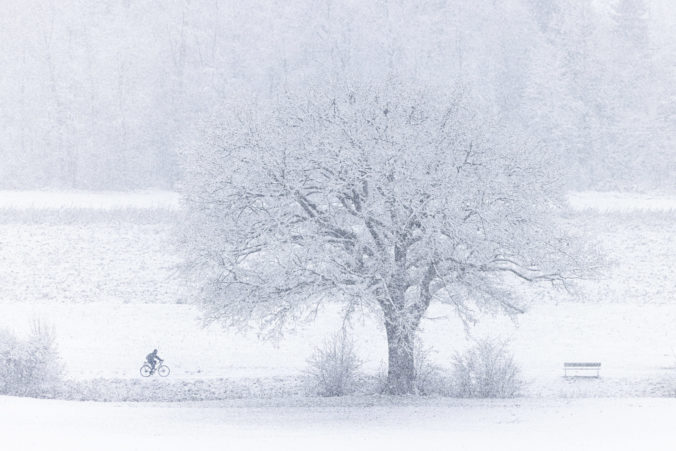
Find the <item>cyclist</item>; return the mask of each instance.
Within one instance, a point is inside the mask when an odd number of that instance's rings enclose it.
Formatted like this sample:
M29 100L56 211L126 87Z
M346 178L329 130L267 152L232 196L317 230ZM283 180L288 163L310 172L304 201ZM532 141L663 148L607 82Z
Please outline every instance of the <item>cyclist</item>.
M154 372L155 368L157 362L163 362L163 358L162 360L157 354L159 350L155 349L151 353L146 356L146 360L151 366L151 374Z

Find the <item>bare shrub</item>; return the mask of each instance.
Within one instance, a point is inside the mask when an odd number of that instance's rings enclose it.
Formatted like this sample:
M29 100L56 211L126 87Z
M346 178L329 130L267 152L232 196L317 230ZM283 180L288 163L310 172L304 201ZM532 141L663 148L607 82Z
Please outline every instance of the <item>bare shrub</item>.
M6 331L0 331L0 393L19 396L49 396L61 380L62 369L56 348L54 329L37 320L32 323L31 332L28 338L23 340Z
M311 390L321 396L342 396L353 392L356 384L359 369L362 363L356 355L353 342L343 333L337 333L325 342L322 347L317 347L312 355L308 360L308 368L306 372Z
M442 371L441 367L433 363L431 356L434 349L424 346L421 340L417 339L414 346L415 389L417 394L424 395L443 394L447 391L442 376Z
M507 348L507 342L493 339L482 339L464 353L456 353L452 361L453 373L454 394L459 397L476 398L508 398L517 396L523 384L518 366L515 362L511 353Z

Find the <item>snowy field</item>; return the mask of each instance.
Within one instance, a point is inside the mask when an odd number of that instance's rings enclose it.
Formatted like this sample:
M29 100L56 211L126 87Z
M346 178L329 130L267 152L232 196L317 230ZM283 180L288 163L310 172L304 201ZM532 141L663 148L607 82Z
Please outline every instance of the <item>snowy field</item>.
M138 370L146 353L157 347L172 369L171 382L221 378L271 381L276 377L292 379L302 374L314 346L338 330L340 323L338 312L328 308L312 323L300 327L278 343L259 341L254 333L243 335L214 326L204 329L200 327L197 309L186 305L127 305L93 304L82 305L6 304L1 306L0 325L24 334L32 318L42 318L55 327L59 347L69 378L83 380L99 378L138 379ZM515 323L508 319L486 317L472 330L472 335L508 338L528 383L524 390L525 396L548 397L623 396L666 396L676 391L675 363L676 309L673 305L651 304L639 306L620 304L563 303L558 305L535 305ZM471 343L451 309L434 305L422 326L424 344L434 348L431 356L438 365L449 369L453 352L462 350ZM386 350L384 332L374 318L355 322L353 333L360 358L364 361L363 371L374 376L385 366ZM602 379L568 380L561 378L563 361L599 361L603 362ZM140 383L158 383L152 379Z
M676 211L676 197L663 194L648 194L634 193L612 192L575 192L568 195L568 201L571 207L576 210L594 210L604 212L626 212L635 211L644 212L667 211L671 212Z
M169 209L177 205L174 193L106 194L75 193L48 193L55 205L67 208L86 199L89 210L113 205L121 211L119 221L54 223L28 222L0 223L0 325L23 335L34 318L53 324L69 379L114 378L136 378L138 367L147 350L157 346L173 368L172 377L189 379L290 377L301 374L314 345L338 330L341 320L336 306L327 305L314 323L302 325L278 343L260 342L254 333L244 335L215 326L202 328L198 309L188 303L194 295L182 287L172 237L172 224L161 222L140 224L124 218L127 207L146 204L151 212L158 206L147 199L151 197ZM441 367L448 367L453 353L469 346L472 337L507 337L529 383L525 393L532 396L619 395L662 395L676 361L676 255L676 214L661 208L637 207L637 195L628 195L628 207L621 212L601 212L607 204L607 193L571 193L572 206L586 205L581 213L572 213L571 226L587 230L597 238L609 262L600 279L583 283L576 297L562 291L532 291L525 293L532 307L515 321L485 314L468 336L450 308L433 304L421 326L424 345L434 348L431 356ZM368 316L355 320L353 332L366 373L375 374L383 367L386 354L384 334L378 318ZM560 378L562 361L602 361L605 384L588 383L572 387ZM24 203L14 204L17 209L31 208L32 197L17 192L11 198Z
M676 434L672 433L676 403L675 399L511 400L402 399L393 404L388 398L360 399L310 399L311 405L291 400L275 403L250 401L220 403L142 404L84 403L0 397L3 449L16 450L188 450L347 450L408 450L417 449L494 450L667 450L676 449Z
M527 382L521 399L494 402L441 399L390 400L366 395L342 400L318 400L304 397L251 399L196 403L147 404L85 403L0 397L0 424L8 426L10 449L160 449L184 449L198 436L206 449L303 449L357 449L405 448L422 438L464 449L560 449L580 444L582 449L676 449L676 434L670 433L676 409L676 227L675 197L628 195L624 205L618 193L572 193L570 225L591 232L610 260L600 280L583 283L576 298L565 292L528 292L531 308L515 321L485 314L468 337L451 309L434 304L422 324L422 338L436 364L448 369L453 353L468 347L472 338L488 336L508 339ZM171 193L118 194L48 193L42 198L20 193L1 192L0 207L6 212L0 228L0 327L24 335L35 318L54 326L67 378L81 382L95 379L126 380L153 386L209 380L250 381L298 380L315 345L338 330L341 321L336 307L327 306L313 323L302 325L277 343L259 341L255 333L241 334L215 326L202 328L198 309L188 303L192 294L183 288L175 266L180 262L173 246L170 222L128 219L127 208L175 211L179 200ZM386 356L384 333L376 318L367 316L354 322L353 335L366 372L374 376L383 369ZM117 221L72 220L46 223L35 220L7 221L11 211L52 209L121 210ZM168 380L141 380L137 373L144 355L156 346L173 370ZM602 361L601 379L563 379L563 361ZM45 447L48 442L64 446Z

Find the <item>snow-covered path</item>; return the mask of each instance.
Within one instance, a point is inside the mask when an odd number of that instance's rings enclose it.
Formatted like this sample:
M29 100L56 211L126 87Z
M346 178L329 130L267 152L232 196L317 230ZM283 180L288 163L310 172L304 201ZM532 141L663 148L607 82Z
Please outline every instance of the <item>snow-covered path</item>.
M47 191L43 190L37 191L24 191L0 190L0 208L19 209L61 209L65 208L78 209L88 209L107 210L123 208L137 208L141 209L156 208L162 208L174 210L179 208L180 200L178 193L159 190L148 190L132 192L114 191Z
M188 404L123 404L85 403L0 397L0 425L4 451L27 450L189 450L377 450L383 449L524 450L671 450L676 449L676 433L674 426L676 399L581 399L569 400L517 399L513 400L399 399L395 404L388 398L355 398L324 400L297 399Z

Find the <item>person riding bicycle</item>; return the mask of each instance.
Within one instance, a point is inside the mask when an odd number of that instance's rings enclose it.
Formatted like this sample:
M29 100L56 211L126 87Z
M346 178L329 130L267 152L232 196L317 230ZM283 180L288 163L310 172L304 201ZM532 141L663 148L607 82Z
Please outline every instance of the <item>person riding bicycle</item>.
M159 363L163 362L163 358L162 360L157 354L159 350L155 349L151 353L146 356L146 360L151 366L151 373L155 371L156 363L161 362Z

